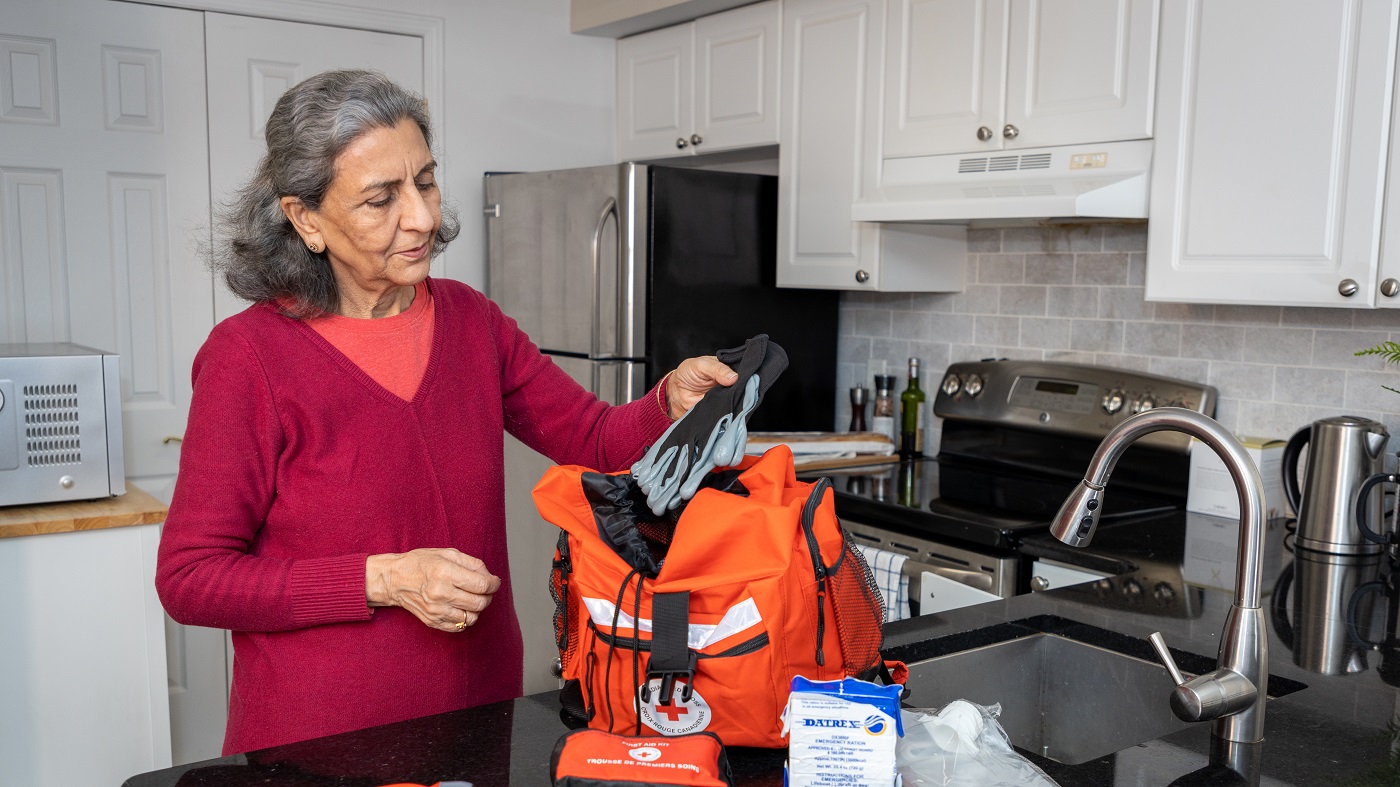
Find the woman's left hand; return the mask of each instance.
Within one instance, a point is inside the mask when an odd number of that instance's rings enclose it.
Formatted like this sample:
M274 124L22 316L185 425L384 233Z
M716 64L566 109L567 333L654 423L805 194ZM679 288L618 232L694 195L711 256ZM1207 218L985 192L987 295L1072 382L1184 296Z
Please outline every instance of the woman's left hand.
M715 356L700 356L683 360L667 379L665 391L669 408L669 415L672 420L677 420L698 403L710 389L717 385L728 386L734 384L739 375Z

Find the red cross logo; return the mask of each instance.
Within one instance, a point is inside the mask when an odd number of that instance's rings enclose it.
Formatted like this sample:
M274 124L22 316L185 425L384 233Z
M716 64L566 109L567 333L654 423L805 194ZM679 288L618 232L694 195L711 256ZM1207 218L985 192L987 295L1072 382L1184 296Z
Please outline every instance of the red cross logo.
M676 703L666 705L655 705L654 707L657 713L665 715L671 723L677 722L680 716L689 714L690 710L684 706Z

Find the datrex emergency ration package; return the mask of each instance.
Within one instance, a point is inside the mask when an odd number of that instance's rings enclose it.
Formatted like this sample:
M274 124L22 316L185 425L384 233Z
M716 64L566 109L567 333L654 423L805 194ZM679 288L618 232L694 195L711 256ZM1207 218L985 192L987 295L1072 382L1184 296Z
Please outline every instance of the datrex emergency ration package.
M896 741L901 734L899 700L902 687L898 685L883 686L852 678L835 681L815 681L796 676L792 681L789 701L783 716L785 733L789 740L784 782L791 787L833 787L839 785L894 785L896 777Z

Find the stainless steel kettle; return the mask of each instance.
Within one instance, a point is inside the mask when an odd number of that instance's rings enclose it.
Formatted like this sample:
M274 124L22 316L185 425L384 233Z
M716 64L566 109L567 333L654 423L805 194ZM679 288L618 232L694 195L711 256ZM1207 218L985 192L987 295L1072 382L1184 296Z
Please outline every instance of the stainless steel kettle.
M1356 523L1357 492L1366 478L1384 471L1384 450L1389 436L1384 424L1365 418L1343 415L1319 420L1295 433L1286 445L1282 459L1283 488L1290 505L1297 514L1296 545L1301 548L1333 554L1365 555L1379 552L1382 546L1365 539ZM1382 495L1372 495L1361 504L1372 509L1362 513L1380 528ZM1298 461L1304 447L1308 448L1307 464L1301 491L1298 482Z

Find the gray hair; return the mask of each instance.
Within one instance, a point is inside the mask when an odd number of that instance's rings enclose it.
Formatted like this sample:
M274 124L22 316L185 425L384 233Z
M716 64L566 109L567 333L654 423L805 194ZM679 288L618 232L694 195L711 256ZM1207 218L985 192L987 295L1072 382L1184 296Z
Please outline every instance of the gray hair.
M297 84L280 97L265 126L266 152L250 181L219 209L216 219L217 238L210 257L211 266L235 295L252 302L277 301L290 316L302 318L335 312L340 295L325 252L311 253L281 209L282 196L295 196L310 210L318 210L335 175L335 160L343 150L367 132L380 128L392 128L405 118L414 120L431 150L432 138L425 101L376 71L344 70L320 73ZM444 205L442 221L431 250L433 257L441 253L461 229L454 209Z

